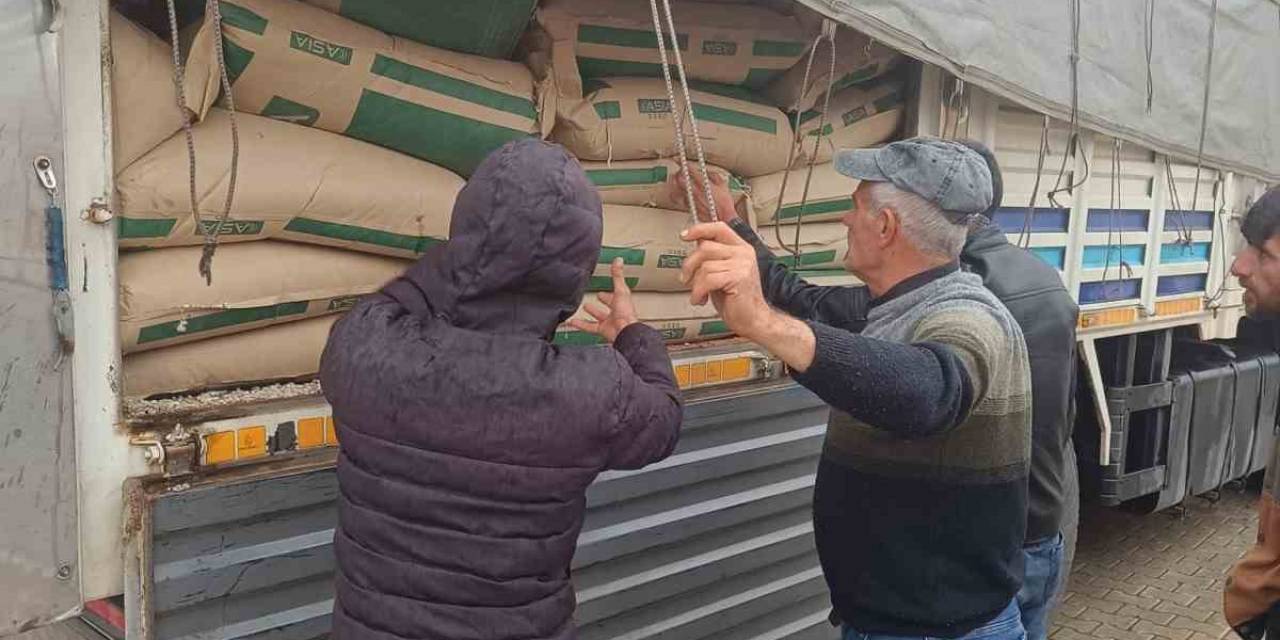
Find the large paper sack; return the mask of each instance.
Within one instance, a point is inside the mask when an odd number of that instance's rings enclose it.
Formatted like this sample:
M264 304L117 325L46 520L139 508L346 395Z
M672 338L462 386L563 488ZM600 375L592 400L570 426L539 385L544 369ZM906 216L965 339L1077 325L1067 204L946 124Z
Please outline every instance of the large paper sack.
M689 303L689 293L654 293L638 292L632 297L640 321L659 331L666 341L678 343L723 338L733 334L717 315L715 307L709 303L703 306L695 306ZM565 325L557 329L555 341L560 344L589 345L600 344L604 341L594 334L584 333ZM590 316L582 308L573 317L590 320Z
M680 2L674 9L679 43L686 73L690 79L760 88L795 64L810 45L810 38L795 19L764 7L745 5L735 6L698 2ZM629 76L662 77L662 69L649 4L630 0L547 0L538 11L538 21L553 40L555 66L563 94L572 98L578 88L577 79Z
M612 291L610 265L616 257L624 260L624 275L629 288L639 291L676 291L687 290L688 286L679 282L683 261L693 248L691 244L681 241L679 234L692 223L690 215L684 212L644 207L619 205L605 205L602 248L597 269L590 281L589 291Z
M774 222L776 212L781 223L837 221L854 208L852 194L858 185L858 181L839 174L830 162L814 166L811 179L808 167L758 177L749 180L748 184L757 221L762 224ZM806 183L808 181L808 197L804 199ZM786 192L782 191L784 178L786 182ZM783 207L778 211L779 200Z
M826 39L820 40L810 73L808 85L804 82L807 57L769 84L764 93L783 109L803 111L820 108L829 85L834 96L846 88L878 78L897 67L905 58L896 52L864 35L842 26L837 33L834 81L831 78L830 45Z
M456 0L423 2L419 0L304 0L309 4L322 8L389 34L445 49L494 58L508 58L532 17L537 0Z
M848 251L847 229L842 223L829 222L812 224L805 223L799 226L800 233L799 256L794 254L797 225L782 225L778 227L771 225L761 226L758 232L766 244L784 264L804 270L835 270L843 268L844 259ZM782 242L778 241L779 232Z
M240 137L239 173L230 221L220 229L221 242L278 238L411 258L447 237L453 201L465 182L456 174L410 157L327 132L242 113L236 115ZM186 137L178 134L136 162L117 178L119 239L122 248L200 245L204 238L190 214ZM227 113L216 109L194 130L197 162L197 190L201 215L206 226L216 224L224 206L231 158L231 140Z
M207 285L197 271L201 247L183 247L121 254L118 270L120 285L120 330L123 349L126 353L176 345L347 310L359 296L373 292L402 272L411 263L392 258L284 242L265 241L229 245L218 250L213 285Z
M237 109L335 132L410 154L468 176L485 156L510 140L541 133L531 73L521 64L447 51L389 35L294 0L240 0L222 3L226 54ZM192 49L212 55L212 24L207 20Z
M170 45L142 27L135 24L112 9L109 14L111 58L112 136L114 170L118 172L183 128L183 117L178 106L174 80L174 70ZM216 98L218 91L218 77L207 62L198 60L186 66L184 74L184 92L188 105L194 113L203 113Z
M127 355L123 360L124 396L140 397L253 385L263 383L301 380L314 377L319 369L319 363L331 326L338 316L328 315L185 344Z
M833 95L820 140L815 154L813 138L818 135L819 113L812 111L802 114L800 129L803 140L799 162L806 162L810 156L817 162L830 162L837 150L874 146L889 141L899 129L905 112L906 98L903 82L897 81L881 81L867 86L855 86Z
M592 82L589 96L570 110L563 111L552 136L581 159L598 161L651 159L678 156L669 98L663 81L643 78L614 78ZM706 161L747 177L780 171L786 165L792 139L792 130L785 115L778 109L754 100L748 92L730 87L699 85L691 94ZM687 157L695 158L693 130L685 119Z
M689 208L687 196L670 178L679 175L680 167L676 160L667 159L607 162L585 161L581 163L588 177L598 189L602 200L605 204L614 204L653 207L684 212ZM736 204L740 210L745 210L746 199L746 185L726 170L712 166L707 166L708 173L717 174L727 181ZM689 170L697 175L700 170L696 162L688 162Z

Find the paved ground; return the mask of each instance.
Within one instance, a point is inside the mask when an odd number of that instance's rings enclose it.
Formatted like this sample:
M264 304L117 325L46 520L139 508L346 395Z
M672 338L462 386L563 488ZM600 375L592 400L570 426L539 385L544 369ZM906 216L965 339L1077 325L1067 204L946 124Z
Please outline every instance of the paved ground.
M1050 634L1053 640L1109 639L1116 640L1215 640L1233 637L1221 615L1222 576L1253 542L1256 524L1254 509L1257 493L1227 489L1217 504L1194 498L1183 516L1167 513L1139 515L1116 509L1085 507L1081 515L1079 546L1067 595Z

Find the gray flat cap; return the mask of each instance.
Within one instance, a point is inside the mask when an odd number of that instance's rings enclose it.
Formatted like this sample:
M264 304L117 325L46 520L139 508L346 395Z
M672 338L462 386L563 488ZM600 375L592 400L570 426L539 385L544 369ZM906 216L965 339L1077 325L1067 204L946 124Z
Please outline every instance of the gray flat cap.
M834 157L834 166L838 172L848 177L876 182L890 182L899 188L912 192L930 201L950 215L967 215L980 213L991 207L993 195L992 178L987 164L980 154L959 143L933 138L920 137L891 143L880 148L839 150Z

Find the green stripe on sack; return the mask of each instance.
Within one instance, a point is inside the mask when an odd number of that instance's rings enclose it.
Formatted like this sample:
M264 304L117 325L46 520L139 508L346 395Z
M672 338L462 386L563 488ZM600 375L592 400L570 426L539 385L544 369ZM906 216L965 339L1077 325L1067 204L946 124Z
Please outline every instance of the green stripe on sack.
M595 169L586 171L588 178L598 187L612 187L663 184L668 180L667 168L663 166L656 166L651 168L623 169Z
M807 44L803 42L787 41L757 40L753 42L752 53L755 56L768 57L798 57L804 54Z
M633 266L643 266L647 252L643 249L622 248L603 246L601 250L598 264L610 264L617 258L623 258L624 265Z
M583 95L587 97L599 90L613 87L612 85L603 79L595 78L591 79L583 80Z
M315 108L278 96L273 96L261 112L261 115L275 119L311 127L318 119L320 114Z
M874 78L879 75L881 71L882 63L878 61L858 68L844 75L832 85L831 91L833 94L851 86Z
M580 75L585 79L604 77L662 77L662 67L661 63L638 62L582 57L578 57L577 61ZM676 74L677 70L674 65L668 65L672 74Z
M650 30L619 28L594 25L580 25L578 29L578 42L583 43L647 49L658 49L658 39L656 33ZM681 51L688 51L688 34L677 33L677 41ZM670 50L670 37L664 34L664 45Z
M621 118L621 110L619 101L606 101L602 102L594 103L595 110L600 118L605 120Z
M837 251L833 250L808 253L801 253L798 257L798 262L800 267L806 267L816 265L831 263L835 261L837 256ZM797 263L797 256L791 255L787 255L779 258L780 262L789 267L795 267Z
M227 25L259 35L263 35L268 24L268 20L253 11L230 2L224 0L219 3L221 17L223 24Z
M808 136L820 136L824 137L831 136L834 130L832 125L828 123L821 130L815 129L810 131L805 134Z
M226 64L229 84L234 84L249 65L254 57L254 52L244 48L228 39L223 37L223 51Z
M854 204L852 198L841 198L831 200L808 202L803 207L803 216L813 215L847 211L853 209ZM783 220L800 218L802 206L798 205L784 206L778 213L778 219Z
M715 320L713 321L707 321L702 323L699 330L698 335L703 336L729 334L731 331L723 320Z
M748 72L748 74L742 85L754 89L759 89L764 87L769 84L772 80L781 74L785 70L752 68Z
M420 254L430 247L444 242L444 240L428 236L415 236L305 218L294 218L285 227L285 231L345 241L403 250Z
M373 74L475 104L517 115L533 120L537 119L537 110L532 100L509 94L411 65L380 54L377 55L371 68Z
M735 127L753 130L771 134L777 134L777 122L773 119L715 106L695 103L693 107L694 115L699 119Z
M364 89L351 122L345 131L346 135L405 153L447 168L464 177L468 177L488 154L510 141L529 136L529 132L517 130L434 109L391 96Z
M195 317L184 320L167 322L140 328L138 336L138 344L167 340L238 325L277 319L305 313L308 307L308 301L301 301L241 309L232 309Z
M695 90L765 106L774 106L769 101L745 87L691 80L689 84L690 88Z
M574 330L575 331L560 331L556 333L553 339L553 344L568 346L591 346L604 344L605 340L602 337L586 332Z
M118 238L125 239L150 238L163 238L168 237L176 225L177 219L146 219L119 217L117 227Z
M592 276L589 280L588 291L594 292L598 292L602 291L609 292L613 291L613 285L611 276ZM637 285L639 281L639 277L626 277L624 280L628 287L634 289Z
M902 91L895 91L891 93L876 99L872 104L878 112L886 111L890 109L899 107L903 102Z

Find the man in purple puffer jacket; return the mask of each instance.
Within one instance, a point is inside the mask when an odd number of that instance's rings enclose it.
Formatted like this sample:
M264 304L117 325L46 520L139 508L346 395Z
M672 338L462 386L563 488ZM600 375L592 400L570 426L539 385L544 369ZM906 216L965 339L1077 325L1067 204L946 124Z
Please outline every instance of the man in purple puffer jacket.
M560 347L550 342L556 328L577 310L601 251L602 209L598 194L576 161L559 147L528 138L508 144L485 160L457 198L448 243L436 246L402 276L356 306L333 330L321 364L321 380L339 426L339 523L334 542L337 566L333 635L336 639L385 640L416 638L480 640L573 638L574 593L568 571L584 516L586 488L601 470L638 468L667 457L677 441L683 411L679 391L660 334L636 321L619 265L614 265L615 293L592 311L598 322L576 324L610 339L614 348Z

